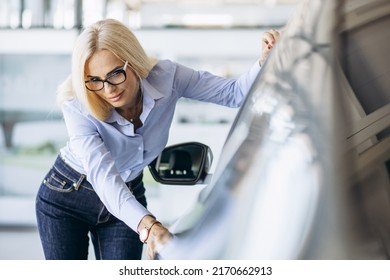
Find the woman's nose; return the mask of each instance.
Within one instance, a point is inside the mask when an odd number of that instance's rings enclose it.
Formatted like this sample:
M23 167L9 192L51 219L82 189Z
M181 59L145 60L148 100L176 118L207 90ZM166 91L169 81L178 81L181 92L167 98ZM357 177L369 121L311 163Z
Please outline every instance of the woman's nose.
M104 87L105 93L109 94L113 92L116 88L116 86L111 84L107 82L106 81Z

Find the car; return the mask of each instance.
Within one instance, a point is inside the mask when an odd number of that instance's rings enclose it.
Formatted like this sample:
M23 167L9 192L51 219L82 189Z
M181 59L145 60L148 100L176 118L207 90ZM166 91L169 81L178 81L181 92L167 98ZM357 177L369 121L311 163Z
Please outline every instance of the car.
M303 1L282 32L281 38L267 60L234 120L213 174L208 174L213 155L206 145L194 142L168 147L148 166L153 176L161 184L181 184L186 185L208 182L207 186L200 192L196 205L169 228L175 237L159 251L158 259L273 259L277 260L308 259L389 259L390 253L390 61L387 57L390 46L390 1L331 1L310 0Z

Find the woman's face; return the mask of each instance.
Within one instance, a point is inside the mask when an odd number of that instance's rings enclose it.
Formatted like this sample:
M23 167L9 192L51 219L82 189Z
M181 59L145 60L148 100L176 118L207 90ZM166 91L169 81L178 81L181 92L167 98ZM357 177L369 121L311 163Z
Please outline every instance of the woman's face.
M139 90L139 82L133 71L127 67L126 70L126 79L124 82L117 85L113 85L107 82L104 83L104 88L98 91L89 91L89 94L97 94L104 100L119 110L125 110L134 106L136 102L136 98ZM103 80L112 75L117 70L123 69L125 63L119 59L108 50L101 50L94 53L86 63L85 68L85 80L93 80L98 79Z

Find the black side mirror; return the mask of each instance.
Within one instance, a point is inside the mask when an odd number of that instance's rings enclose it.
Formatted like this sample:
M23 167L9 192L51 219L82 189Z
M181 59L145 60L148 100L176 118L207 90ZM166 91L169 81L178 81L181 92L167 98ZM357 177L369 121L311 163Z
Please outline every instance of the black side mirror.
M213 157L211 150L208 146L197 142L191 142L170 146L165 148L157 158L148 165L150 171L154 179L162 184L183 185L193 185L200 181L203 182L209 171Z

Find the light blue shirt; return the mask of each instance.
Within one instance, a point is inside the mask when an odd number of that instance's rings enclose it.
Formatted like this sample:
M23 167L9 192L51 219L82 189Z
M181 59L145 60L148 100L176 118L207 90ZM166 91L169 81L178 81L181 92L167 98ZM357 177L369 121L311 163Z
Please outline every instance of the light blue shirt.
M237 79L225 79L204 71L196 71L168 60L162 60L157 63L147 78L141 81L141 89L144 96L142 113L140 118L144 125L135 131L132 123L113 110L111 114L104 122L94 118L82 104L75 98L64 103L62 109L69 136L66 146L61 149L60 153L65 162L80 173L85 174L97 194L110 213L123 221L131 228L136 231L140 220L146 215L153 215L138 202L128 188L125 183L137 177L148 164L159 155L167 143L169 131L178 99L184 97L232 107L239 107L254 81L260 69L258 62L246 73Z

